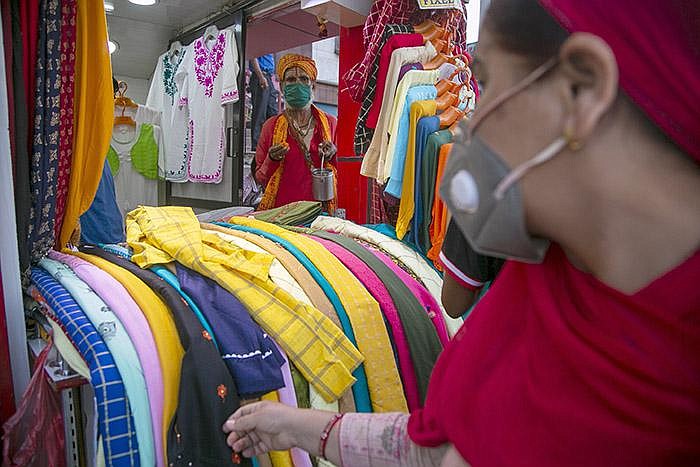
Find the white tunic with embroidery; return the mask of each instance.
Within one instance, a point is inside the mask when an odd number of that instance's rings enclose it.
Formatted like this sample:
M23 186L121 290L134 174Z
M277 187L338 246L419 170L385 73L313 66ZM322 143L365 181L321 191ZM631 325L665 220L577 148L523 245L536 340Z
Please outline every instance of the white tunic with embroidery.
M180 104L187 107L189 117L188 124L188 151L187 160L188 180L193 182L210 183L217 183L221 182L225 144L224 104L238 102L239 96L237 81L239 69L237 47L231 30L222 30L215 39L205 41L203 37L196 40L189 46L188 54L175 75L180 91Z
M189 52L188 48L182 47L178 55L171 55L169 51L162 55L158 59L147 99L147 106L162 112L160 127L162 131L164 142L165 165L164 170L166 180L174 182L187 182L187 123L188 119L187 108L179 106L180 93L175 80L175 74L183 65Z

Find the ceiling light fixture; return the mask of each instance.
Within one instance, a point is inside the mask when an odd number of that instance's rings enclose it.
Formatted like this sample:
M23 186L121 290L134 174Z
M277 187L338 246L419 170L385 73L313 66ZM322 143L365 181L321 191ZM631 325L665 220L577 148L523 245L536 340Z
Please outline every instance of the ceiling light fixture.
M134 3L132 4L147 6L154 5L159 2L157 1L159 0L129 0L129 2Z
M119 50L119 45L116 41L110 40L108 42L108 47L110 55L111 55Z
M105 1L104 4L104 9L106 13L111 13L113 12L115 8L113 3L111 2Z

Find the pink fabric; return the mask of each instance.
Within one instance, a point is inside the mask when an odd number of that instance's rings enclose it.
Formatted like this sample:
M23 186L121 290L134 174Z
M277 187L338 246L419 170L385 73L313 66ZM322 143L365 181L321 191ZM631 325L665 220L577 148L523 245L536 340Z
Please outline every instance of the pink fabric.
M436 330L443 347L445 347L450 340L444 319L439 305L431 293L422 285L409 274L393 262L389 256L382 252L373 248L369 248L371 252L385 263L404 282L426 310Z
M598 0L587 1L583 7L579 0L539 0L542 6L546 9L570 32L588 32L603 38L614 52L619 70L620 85L634 102L679 146L698 161L700 160L700 94L700 3L695 0L680 0L661 2L649 0L620 0L616 1Z
M385 317L391 328L400 368L400 372L409 411L414 411L421 407L416 375L413 366L407 339L406 339L398 312L388 291L376 273L361 260L338 244L321 238L309 236L314 240L321 244L348 268L378 302Z
M284 364L280 367L283 377L285 386L277 391L280 402L291 407L298 408L295 390L288 359L284 351L277 343L273 341L284 361ZM294 467L312 467L311 459L306 452L298 448L293 448L290 450Z
M60 94L60 120L59 163L56 192L55 239L60 236L68 193L72 156L74 113L74 86L76 34L77 0L62 0L61 49L60 72L61 81Z
M425 408L413 414L409 422L410 437L419 445L434 446L452 442L465 460L475 467L486 465L494 467L520 465L543 467L672 466L700 465L700 290L697 280L700 275L700 251L632 296L623 294L574 267L558 245L553 245L542 265L507 262L491 288L440 357L433 372Z
M163 439L163 409L164 393L161 367L154 339L147 321L141 310L123 286L110 275L96 266L77 257L51 250L48 254L49 258L63 263L70 267L79 278L95 291L120 320L132 341L137 352L144 374L150 406L157 466L165 466Z
M375 128L381 110L387 75L393 51L400 48L422 46L424 42L422 34L395 34L390 37L381 49L379 65L374 96L366 121L365 126L369 128Z

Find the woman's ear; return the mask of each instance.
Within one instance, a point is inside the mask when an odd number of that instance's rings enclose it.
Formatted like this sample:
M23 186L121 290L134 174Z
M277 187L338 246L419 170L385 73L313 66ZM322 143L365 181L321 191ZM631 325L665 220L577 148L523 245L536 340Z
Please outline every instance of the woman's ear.
M567 115L565 119L564 131L573 141L584 142L592 133L600 120L613 104L617 95L619 74L616 60L613 52L606 42L596 35L578 32L571 35L561 47L559 52L560 68L565 83L564 96Z

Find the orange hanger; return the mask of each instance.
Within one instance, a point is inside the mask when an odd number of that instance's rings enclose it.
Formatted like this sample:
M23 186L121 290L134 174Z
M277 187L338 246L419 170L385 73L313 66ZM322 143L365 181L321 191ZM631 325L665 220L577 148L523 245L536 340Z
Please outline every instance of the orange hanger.
M121 115L114 118L113 126L122 125L128 125L135 128L137 126L136 122L132 117L125 115L126 108L138 108L138 105L134 101L127 97L125 95L128 86L125 81L119 81L118 86L118 94L114 101L115 107L122 107Z
M423 70L433 70L437 69L449 60L449 57L443 52L439 53L428 62L423 65Z
M453 91L460 86L459 84L447 79L441 79L436 83L436 87L438 96L440 96L447 92Z
M441 95L436 98L437 110L444 111L449 107L453 106L459 101L459 96L448 91Z
M463 115L455 120L448 128L448 130L453 136L453 137L457 136L457 132L459 123L464 119L466 115Z
M443 128L451 126L454 122L463 117L467 113L464 111L460 111L457 107L451 106L439 115L440 127Z
M444 28L436 28L432 30L422 34L424 42L431 41L431 42L436 39L441 38L444 36L445 30Z
M414 33L423 34L427 32L431 31L436 28L440 26L439 25L433 21L429 19L427 19L420 24L416 26L413 27Z

